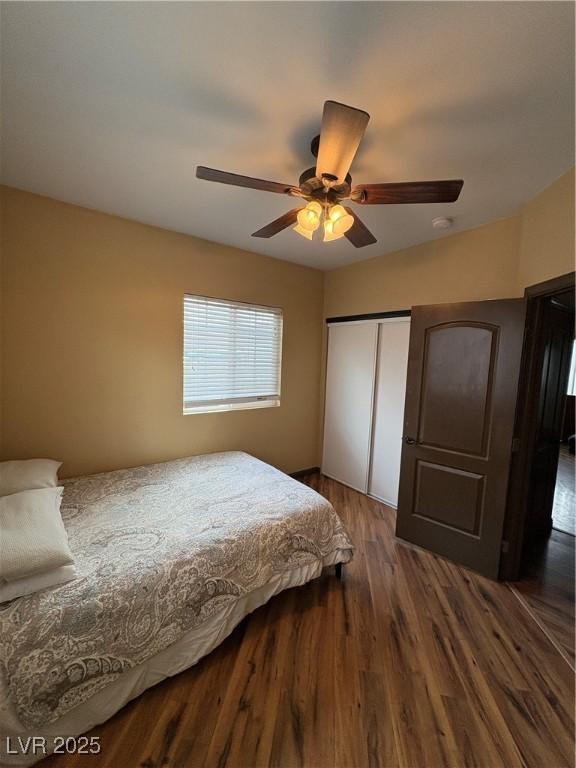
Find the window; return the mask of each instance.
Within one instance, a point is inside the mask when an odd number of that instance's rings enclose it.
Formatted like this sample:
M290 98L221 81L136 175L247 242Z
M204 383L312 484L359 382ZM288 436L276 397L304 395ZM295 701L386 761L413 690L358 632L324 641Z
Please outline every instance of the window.
M281 356L282 336L282 309L189 295L184 295L184 414L226 410L276 406L280 404Z

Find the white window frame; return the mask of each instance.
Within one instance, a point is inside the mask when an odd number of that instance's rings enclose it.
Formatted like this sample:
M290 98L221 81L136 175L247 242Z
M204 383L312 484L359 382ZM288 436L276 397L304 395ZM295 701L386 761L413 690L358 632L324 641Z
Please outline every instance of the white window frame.
M281 308L204 296L196 294L185 294L183 300L183 366L182 377L183 387L182 398L184 415L188 415L249 409L279 407L281 402L281 378L283 339L283 312ZM256 311L261 310L268 314L273 313L279 317L279 333L277 343L277 389L276 393L257 394L246 397L224 397L220 399L214 398L202 400L186 400L186 311L187 303L191 298L216 305L250 309Z

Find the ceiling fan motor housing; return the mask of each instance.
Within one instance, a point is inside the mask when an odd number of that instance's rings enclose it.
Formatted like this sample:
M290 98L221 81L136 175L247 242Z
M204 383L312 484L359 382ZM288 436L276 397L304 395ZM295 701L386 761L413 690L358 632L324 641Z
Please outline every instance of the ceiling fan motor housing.
M305 170L299 178L299 186L303 196L322 201L327 201L331 204L350 197L352 180L350 174L347 175L344 183L331 186L327 188L322 180L316 176L316 167Z
M310 147L312 155L316 158L318 157L319 148L320 140L320 135L318 134L312 139Z

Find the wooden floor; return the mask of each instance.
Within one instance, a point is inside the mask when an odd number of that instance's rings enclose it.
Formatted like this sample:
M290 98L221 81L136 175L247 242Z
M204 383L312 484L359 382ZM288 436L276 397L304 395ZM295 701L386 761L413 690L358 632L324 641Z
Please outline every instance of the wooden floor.
M309 585L287 591L250 616L217 650L190 670L151 689L106 724L93 730L103 744L101 756L50 758L43 764L48 768L79 766L140 767L253 768L260 766L323 768L376 767L428 768L478 766L486 768L557 768L574 765L574 690L572 670L561 653L511 589L506 584L496 584L423 551L394 540L394 512L377 502L317 475L308 482L331 500L348 526L357 548L354 561L345 568L342 584L329 573Z
M533 616L573 667L575 659L575 541L574 536L553 529L549 539L540 546L527 553L525 567L522 579L511 586Z

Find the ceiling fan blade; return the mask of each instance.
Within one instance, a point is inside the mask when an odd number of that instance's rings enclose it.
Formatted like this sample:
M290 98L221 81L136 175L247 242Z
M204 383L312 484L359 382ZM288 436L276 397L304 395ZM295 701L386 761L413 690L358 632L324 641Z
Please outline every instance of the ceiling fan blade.
M346 211L354 217L354 224L345 234L346 238L357 248L359 248L376 243L377 241L375 237L359 218L355 212L348 207L344 206Z
M464 182L460 180L449 180L414 182L371 184L359 185L352 190L351 199L360 204L405 204L428 203L448 203L455 202L458 198Z
M298 213L301 208L296 208L289 211L252 234L253 237L266 238L270 238L286 228L292 225L296 222Z
M349 170L370 118L367 112L333 101L326 101L324 105L316 170L316 175L319 179L324 174L337 178L337 183L343 183Z
M196 177L200 179L231 185L264 191L285 194L290 194L294 186L275 182L269 181L222 171L201 166L197 166L196 171Z

